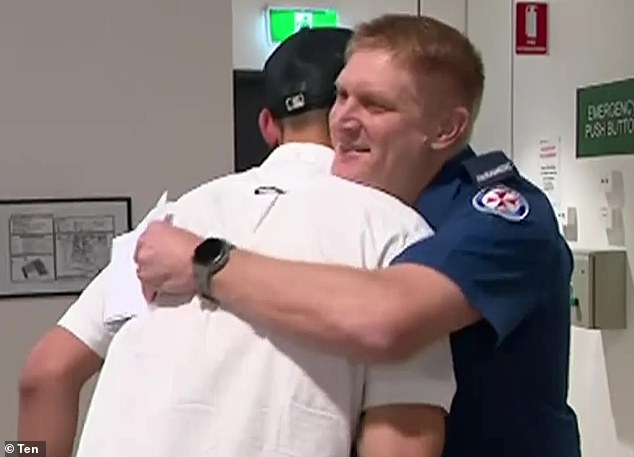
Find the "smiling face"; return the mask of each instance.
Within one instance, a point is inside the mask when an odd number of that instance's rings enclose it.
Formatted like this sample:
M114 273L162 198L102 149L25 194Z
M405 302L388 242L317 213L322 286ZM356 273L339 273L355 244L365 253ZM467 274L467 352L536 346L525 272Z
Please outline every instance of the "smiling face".
M337 97L330 114L331 135L336 154L332 170L335 175L384 190L408 203L413 203L421 192L439 171L442 165L466 145L477 113L484 85L484 69L478 52L461 32L431 17L393 14L387 14L358 26L348 46L347 62L337 80Z
M425 171L432 158L430 153L431 139L430 133L436 129L436 122L425 118L426 109L419 85L413 79L410 72L387 51L382 49L369 49L353 52L337 81L337 97L330 114L330 124L335 156L332 171L337 176L381 189L409 202L415 200L425 183Z

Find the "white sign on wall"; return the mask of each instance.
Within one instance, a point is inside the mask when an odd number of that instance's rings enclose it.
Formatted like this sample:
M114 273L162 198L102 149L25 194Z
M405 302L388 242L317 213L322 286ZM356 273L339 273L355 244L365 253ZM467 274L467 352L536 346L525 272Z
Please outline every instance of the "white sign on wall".
M557 211L561 209L561 177L560 162L561 136L554 138L544 138L539 141L538 149L539 159L539 185L549 199L554 209Z

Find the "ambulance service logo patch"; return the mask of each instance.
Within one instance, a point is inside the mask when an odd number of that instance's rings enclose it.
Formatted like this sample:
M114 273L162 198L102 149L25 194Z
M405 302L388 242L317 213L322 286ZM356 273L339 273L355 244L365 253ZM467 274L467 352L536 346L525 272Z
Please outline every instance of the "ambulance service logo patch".
M499 216L511 221L520 221L526 218L529 212L529 206L527 201L519 192L504 185L497 185L490 187L484 188L475 195L472 200L473 207L478 211Z

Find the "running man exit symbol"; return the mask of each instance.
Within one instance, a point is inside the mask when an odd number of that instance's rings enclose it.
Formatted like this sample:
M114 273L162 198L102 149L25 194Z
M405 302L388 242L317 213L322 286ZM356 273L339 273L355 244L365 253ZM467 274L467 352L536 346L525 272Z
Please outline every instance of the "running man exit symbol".
M303 28L311 28L313 24L312 25L313 13L311 12L296 12L294 17L295 21L295 30L297 31Z

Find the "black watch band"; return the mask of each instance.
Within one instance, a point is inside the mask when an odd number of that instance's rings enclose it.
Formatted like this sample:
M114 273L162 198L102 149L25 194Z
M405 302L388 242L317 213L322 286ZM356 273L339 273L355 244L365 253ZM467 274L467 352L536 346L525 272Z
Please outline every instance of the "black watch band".
M235 246L221 238L209 238L202 241L196 248L192 259L194 279L197 294L207 300L214 301L210 283L211 278L227 264L230 252Z

